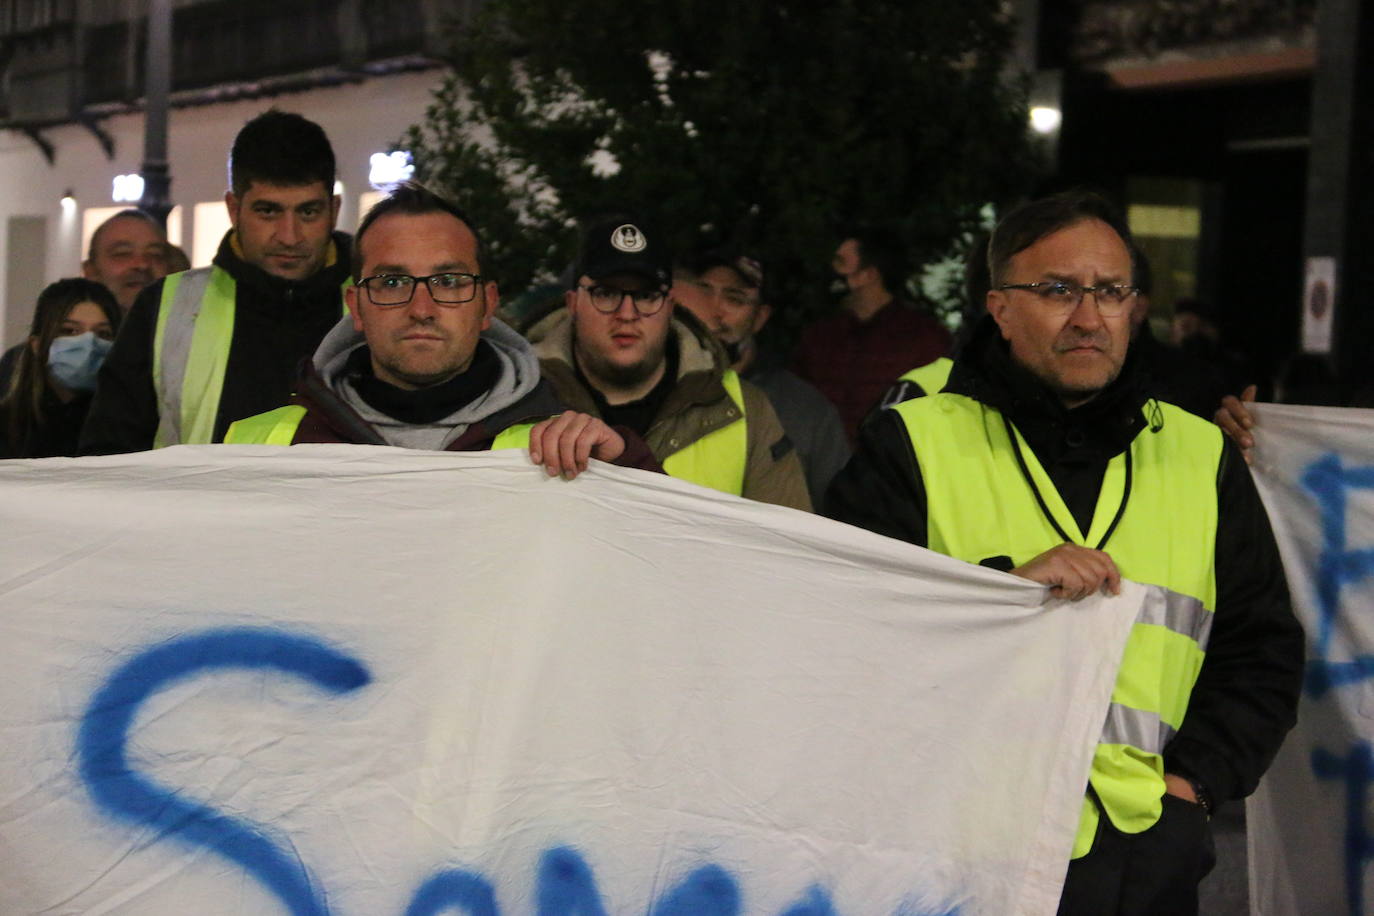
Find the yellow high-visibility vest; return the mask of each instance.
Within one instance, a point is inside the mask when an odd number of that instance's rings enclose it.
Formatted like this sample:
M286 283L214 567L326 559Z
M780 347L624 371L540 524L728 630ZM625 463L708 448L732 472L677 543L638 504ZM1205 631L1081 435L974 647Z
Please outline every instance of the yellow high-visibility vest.
M929 363L911 370L900 376L899 381L908 381L919 385L926 395L932 395L940 392L947 383L953 364L953 360L947 357L939 357Z
M305 407L298 405L290 405L234 422L227 431L224 440L225 444L252 444L289 446L307 412ZM498 434L489 449L494 450L521 448L528 449L533 423L521 423L509 427Z
M160 419L154 438L154 448L178 444L203 444L212 442L233 336L236 300L236 281L227 271L214 265L169 275L164 279L153 345L153 380ZM352 281L346 280L341 287L341 293Z
M1157 404L1163 426L1141 430L1127 451L1108 462L1090 529L1083 533L1022 435L997 411L958 393L942 393L892 406L904 421L917 458L928 502L927 541L929 548L972 563L1004 554L1019 566L1066 540L1108 552L1125 578L1168 589L1167 598L1148 602L1133 625L1115 684L1106 722L1093 758L1090 783L1112 824L1125 833L1138 833L1157 823L1163 806L1163 749L1183 722L1191 692L1203 662L1215 604L1215 543L1218 513L1217 477L1224 444L1220 429L1170 404ZM1073 852L1075 858L1087 854L1098 826L1099 807L1086 797Z
M748 453L747 421L739 376L732 370L726 370L722 377L722 382L732 400L738 415L737 419L689 444L662 461L663 468L670 476L736 495L742 495L747 467Z

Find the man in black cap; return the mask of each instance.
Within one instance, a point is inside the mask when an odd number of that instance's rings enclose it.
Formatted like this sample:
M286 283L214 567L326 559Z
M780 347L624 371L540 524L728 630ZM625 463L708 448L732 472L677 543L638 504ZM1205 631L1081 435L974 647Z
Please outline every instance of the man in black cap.
M544 375L562 401L576 411L599 417L612 426L625 426L642 436L669 475L744 497L809 510L811 506L800 461L766 396L731 370L724 348L689 312L675 313L670 297L672 257L663 236L637 216L621 215L594 223L585 232L571 287L565 294L565 307L539 322L529 332Z

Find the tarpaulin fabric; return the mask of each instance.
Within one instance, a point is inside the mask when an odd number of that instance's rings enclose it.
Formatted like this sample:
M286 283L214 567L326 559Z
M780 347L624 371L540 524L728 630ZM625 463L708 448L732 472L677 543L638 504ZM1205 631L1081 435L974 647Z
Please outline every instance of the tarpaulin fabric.
M574 482L548 478L521 453L455 454L354 446L181 446L133 456L0 463L0 912L7 914L580 914L1050 914L1055 910L1089 768L1125 638L1148 589L1127 582L1120 597L1046 603L1043 587L804 513L739 499L657 475L598 464Z
M1369 879L1369 863L1374 857L1374 812L1370 794L1374 776L1374 492L1374 410L1254 405L1257 422L1252 470L1276 534L1297 615L1307 633L1308 657L1298 721L1247 808L1252 913L1268 916L1361 916L1374 910L1374 888Z

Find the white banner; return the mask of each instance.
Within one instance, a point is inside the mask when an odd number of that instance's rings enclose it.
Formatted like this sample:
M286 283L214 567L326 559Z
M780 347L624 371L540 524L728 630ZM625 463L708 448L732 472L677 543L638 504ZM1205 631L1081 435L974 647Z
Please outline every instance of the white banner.
M1248 807L1252 913L1268 916L1362 916L1374 907L1369 864L1374 855L1374 835L1370 832L1371 786L1374 778L1374 580L1374 410L1264 405L1254 408L1258 424L1253 469L1280 546L1296 612L1308 635L1308 662L1298 722Z
M1121 598L1041 605L1040 587L813 516L722 495L658 475L600 465L573 482L547 479L519 453L453 455L363 446L204 447L95 459L0 462L0 690L0 914L434 914L580 916L608 913L800 916L1054 913L1091 757L1126 634L1146 589L1128 583Z

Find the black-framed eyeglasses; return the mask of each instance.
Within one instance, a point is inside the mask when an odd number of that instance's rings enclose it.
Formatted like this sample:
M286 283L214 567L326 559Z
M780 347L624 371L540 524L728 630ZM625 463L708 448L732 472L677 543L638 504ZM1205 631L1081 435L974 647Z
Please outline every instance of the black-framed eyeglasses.
M422 283L428 286L430 297L439 305L456 305L472 301L476 296L482 280L481 275L458 272L450 272L417 277L403 274L380 274L360 279L356 285L364 288L371 303L380 306L401 306L410 302L418 285Z
M626 296L630 297L638 314L647 317L660 311L667 299L667 289L630 290L604 284L584 285L579 284L578 288L586 292L594 307L600 312L608 314L616 312Z
M1098 310L1103 316L1113 317L1122 313L1132 298L1139 290L1137 286L1121 284L1082 285L1069 281L1044 281L1035 283L1007 284L996 287L997 290L1024 290L1036 295L1046 304L1067 312L1077 309L1086 294L1092 293Z

